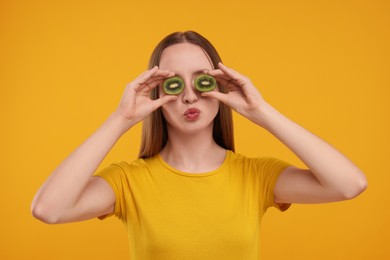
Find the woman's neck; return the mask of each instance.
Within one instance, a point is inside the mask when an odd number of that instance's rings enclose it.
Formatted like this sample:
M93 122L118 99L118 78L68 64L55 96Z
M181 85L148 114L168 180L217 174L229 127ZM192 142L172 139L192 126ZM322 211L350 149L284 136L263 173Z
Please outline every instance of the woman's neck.
M189 134L179 133L170 129L168 132L169 136L174 136L174 138L169 138L167 143L160 153L165 162L177 169L186 172L197 173L208 172L217 169L224 161L226 154L226 150L218 145L213 139L212 132L206 130L193 134Z

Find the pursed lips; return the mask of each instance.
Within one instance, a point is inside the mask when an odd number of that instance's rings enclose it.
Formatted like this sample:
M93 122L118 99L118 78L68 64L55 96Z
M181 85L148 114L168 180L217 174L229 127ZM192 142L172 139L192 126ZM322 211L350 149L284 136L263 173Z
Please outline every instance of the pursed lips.
M191 120L196 120L199 116L201 112L199 109L195 108L189 108L191 109L187 109L184 114L184 117L188 120L193 121Z

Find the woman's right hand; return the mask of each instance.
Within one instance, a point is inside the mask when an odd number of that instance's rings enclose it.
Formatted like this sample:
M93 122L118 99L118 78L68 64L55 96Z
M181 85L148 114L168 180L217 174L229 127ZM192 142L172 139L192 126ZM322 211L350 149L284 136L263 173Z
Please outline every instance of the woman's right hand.
M119 106L115 112L104 122L102 126L73 152L54 170L52 174L41 187L36 194L32 203L32 211L34 216L46 223L62 223L79 221L108 214L114 210L115 200L115 195L109 184L102 179L97 177L92 177L107 154L123 133L123 130L127 130L133 125L140 121L146 116L165 103L178 97L166 95L153 101L149 96L149 92L160 84L168 77L172 77L175 73L164 70L159 70L157 66L149 70L144 72L133 81L127 85Z
M153 101L149 96L149 94L152 89L156 87L160 84L167 78L174 76L174 72L172 72L165 70L159 70L158 66L155 67L151 69L144 72L131 82L127 84L119 106L117 109L116 113L133 125L144 119L148 115L155 110L164 104L177 98L177 96L171 95L166 95Z

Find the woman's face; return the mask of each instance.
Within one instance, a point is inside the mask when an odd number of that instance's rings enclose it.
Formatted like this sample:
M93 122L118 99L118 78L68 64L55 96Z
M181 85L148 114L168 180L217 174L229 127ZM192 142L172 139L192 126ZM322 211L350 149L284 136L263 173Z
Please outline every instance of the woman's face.
M213 70L212 66L204 51L199 46L189 43L180 43L168 47L162 52L159 69L173 71L175 75L181 77L185 84L184 90L179 94L177 99L162 106L162 112L168 124L168 130L171 126L176 130L187 133L198 133L199 131L207 128L212 130L213 125L213 121L219 110L219 101L211 98L201 97L200 93L195 89L194 82L195 78L206 70ZM165 94L160 86L159 92L160 96Z

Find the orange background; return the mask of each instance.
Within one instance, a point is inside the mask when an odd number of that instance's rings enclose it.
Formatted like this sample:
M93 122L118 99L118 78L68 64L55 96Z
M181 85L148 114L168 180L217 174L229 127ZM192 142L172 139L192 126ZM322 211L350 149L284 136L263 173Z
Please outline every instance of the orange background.
M30 214L30 203L36 191L56 166L100 125L116 107L126 84L144 71L151 51L161 38L174 31L192 29L206 36L219 51L225 64L250 77L266 99L283 113L340 149L366 173L369 183L368 189L359 197L350 201L318 205L295 205L283 214L271 208L262 223L262 259L390 259L388 247L390 213L388 208L390 174L387 167L389 142L390 82L390 2L377 0L365 1L248 1L173 1L12 1L0 0L0 9L1 166L0 196L1 200L0 259L129 259L126 230L116 218L59 225L48 225L35 220ZM245 119L235 114L235 134L237 151L249 156L271 155L301 166L301 162L274 137ZM126 160L130 161L136 158L140 141L140 124L120 140L101 165L105 166L114 161Z

